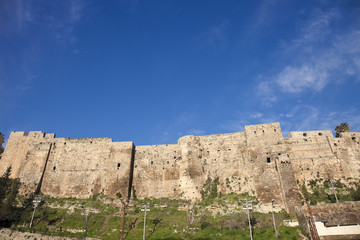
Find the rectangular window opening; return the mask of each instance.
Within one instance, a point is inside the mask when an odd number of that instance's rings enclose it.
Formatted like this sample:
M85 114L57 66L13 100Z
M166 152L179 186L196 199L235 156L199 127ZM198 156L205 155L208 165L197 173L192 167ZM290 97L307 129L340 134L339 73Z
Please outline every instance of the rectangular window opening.
M271 161L270 157L267 157L267 163L270 163Z

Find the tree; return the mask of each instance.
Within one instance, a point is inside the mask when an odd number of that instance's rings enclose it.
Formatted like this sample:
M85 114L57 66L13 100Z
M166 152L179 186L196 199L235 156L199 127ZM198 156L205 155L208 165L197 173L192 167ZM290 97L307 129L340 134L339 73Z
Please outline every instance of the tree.
M11 181L9 177L10 177L11 173L11 166L9 166L6 170L4 174L0 177L0 209L3 204L4 198L5 200L8 193L9 193L9 189L11 185Z
M11 226L11 224L17 221L20 215L20 210L17 206L16 198L19 190L20 184L20 179L10 179L11 171L11 165L0 178L0 226L6 227Z
M336 137L339 137L340 133L345 132L349 132L350 128L349 124L345 122L344 123L340 123L342 124L336 126L335 130L336 134Z

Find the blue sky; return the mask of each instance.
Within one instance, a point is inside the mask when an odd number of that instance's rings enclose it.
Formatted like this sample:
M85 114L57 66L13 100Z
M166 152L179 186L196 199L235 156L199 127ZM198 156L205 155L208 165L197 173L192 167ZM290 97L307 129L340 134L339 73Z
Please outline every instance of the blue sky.
M262 1L160 0L151 1L131 0L104 1L68 0L49 1L45 0L1 0L0 5L0 130L8 137L11 131L27 131L38 130L57 133L57 137L83 138L88 137L111 137L115 141L133 141L137 145L176 143L178 137L190 134L201 135L241 131L245 125L273 122L280 122L285 138L290 131L334 129L340 122L349 122L352 131L360 131L360 2L347 0L330 1L316 0L307 1L267 0Z

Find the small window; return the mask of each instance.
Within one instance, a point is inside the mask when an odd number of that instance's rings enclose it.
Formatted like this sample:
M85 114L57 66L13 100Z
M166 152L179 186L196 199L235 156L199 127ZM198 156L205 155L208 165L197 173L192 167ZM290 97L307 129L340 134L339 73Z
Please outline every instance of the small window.
M153 161L151 161L151 165L153 165Z
M352 137L352 140L355 141L356 141L356 137Z
M64 142L64 145L66 145L66 142Z
M90 144L92 144L92 141L90 141Z
M334 146L337 146L337 143L334 143Z
M322 133L318 133L319 136L322 136Z
M274 132L276 132L276 129L274 129Z
M303 136L306 137L308 135L305 133L303 133Z
M54 172L56 170L56 166L54 166L53 169Z
M267 157L267 163L270 163L271 161L270 157Z
M256 135L256 131L254 131L255 136Z
M121 164L119 162L117 165L118 170L119 169Z
M264 130L262 130L263 135L264 134Z

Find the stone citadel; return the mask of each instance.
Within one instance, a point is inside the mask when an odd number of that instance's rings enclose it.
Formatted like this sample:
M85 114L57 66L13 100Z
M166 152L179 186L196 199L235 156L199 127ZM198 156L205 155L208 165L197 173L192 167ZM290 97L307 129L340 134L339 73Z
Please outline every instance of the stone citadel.
M360 133L346 132L335 138L330 130L322 131L301 131L291 132L287 138L283 138L279 122L245 126L244 132L202 136L185 136L178 139L178 144L135 146L133 142L114 142L109 138L86 138L82 139L56 138L54 133L34 132L11 132L0 162L0 173L5 172L6 168L12 165L12 178L19 178L27 191L40 191L44 194L56 197L88 198L99 192L113 198L119 191L122 196L130 198L131 194L136 193L137 198L154 197L159 198L184 199L194 201L200 200L204 184L210 179L219 179L218 192L224 194L233 193L247 193L255 196L261 204L269 204L273 198L278 208L282 208L289 212L293 212L295 206L301 205L299 191L299 187L304 182L320 178L334 180L360 179Z

